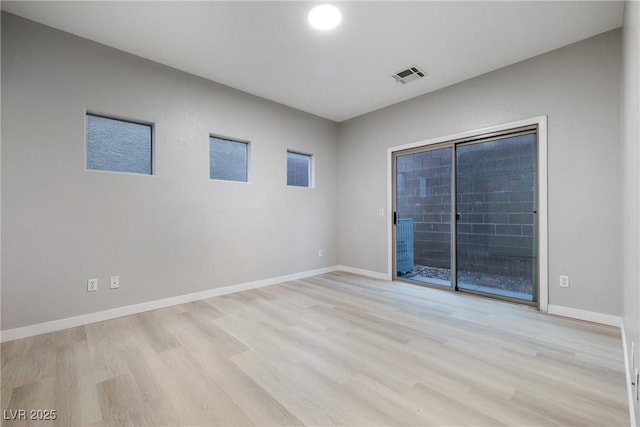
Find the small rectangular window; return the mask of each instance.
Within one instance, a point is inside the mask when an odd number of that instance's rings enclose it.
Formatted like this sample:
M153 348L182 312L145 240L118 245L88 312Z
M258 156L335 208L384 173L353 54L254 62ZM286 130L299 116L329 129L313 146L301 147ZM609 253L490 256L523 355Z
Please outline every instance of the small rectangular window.
M210 136L210 179L246 182L248 181L248 143L245 142Z
M291 186L306 187L311 187L312 178L311 163L311 155L287 151L287 185Z
M152 125L105 117L86 113L86 142L87 146L86 167L91 170L145 174L152 175Z

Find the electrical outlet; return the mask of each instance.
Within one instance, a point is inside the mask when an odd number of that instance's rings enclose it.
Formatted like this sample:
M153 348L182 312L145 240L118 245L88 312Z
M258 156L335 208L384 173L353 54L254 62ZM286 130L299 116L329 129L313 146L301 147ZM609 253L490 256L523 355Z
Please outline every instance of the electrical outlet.
M560 287L569 288L570 286L569 276L567 275L560 275L559 278L559 285Z
M98 279L96 278L92 279L88 279L87 284L87 290L88 292L92 292L97 291L98 287Z
M384 210L385 209L381 208L379 210L379 216L382 217L384 216Z
M323 251L324 250L320 249L318 251L318 256L321 257L323 256Z
M111 289L115 289L119 288L120 284L120 280L119 276L111 276L110 281L110 287Z

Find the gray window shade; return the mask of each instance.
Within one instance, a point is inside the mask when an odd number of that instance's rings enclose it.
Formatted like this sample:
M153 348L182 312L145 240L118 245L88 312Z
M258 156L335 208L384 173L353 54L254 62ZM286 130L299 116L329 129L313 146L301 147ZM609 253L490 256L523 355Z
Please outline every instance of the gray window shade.
M311 156L309 155L287 151L287 185L291 186L310 187L311 179Z
M87 169L93 170L147 174L152 174L152 126L128 121L109 118L90 114L86 114L87 126Z
M210 137L210 179L237 181L245 182L248 181L248 143L239 141L230 140L214 137Z

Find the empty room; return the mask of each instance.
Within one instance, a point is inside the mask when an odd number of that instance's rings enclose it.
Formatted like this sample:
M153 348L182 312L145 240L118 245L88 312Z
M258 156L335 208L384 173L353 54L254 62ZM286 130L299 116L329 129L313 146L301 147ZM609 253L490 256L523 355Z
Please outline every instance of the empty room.
M0 279L1 425L264 426L297 425L414 426L639 426L640 274L640 1L342 1L329 3L298 1L1 1Z

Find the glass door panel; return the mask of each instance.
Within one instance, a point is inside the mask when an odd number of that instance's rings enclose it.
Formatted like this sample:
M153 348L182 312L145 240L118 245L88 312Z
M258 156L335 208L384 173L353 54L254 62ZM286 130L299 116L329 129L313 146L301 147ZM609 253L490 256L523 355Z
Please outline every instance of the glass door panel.
M451 257L452 181L452 147L449 147L394 156L396 176L395 182L396 242L396 277L403 278L430 284L450 287L452 283Z
M528 301L535 301L536 265L536 217L535 213L536 187L536 133L530 133L495 140L458 145L456 149L456 208L457 212L456 245L457 287L460 289Z

